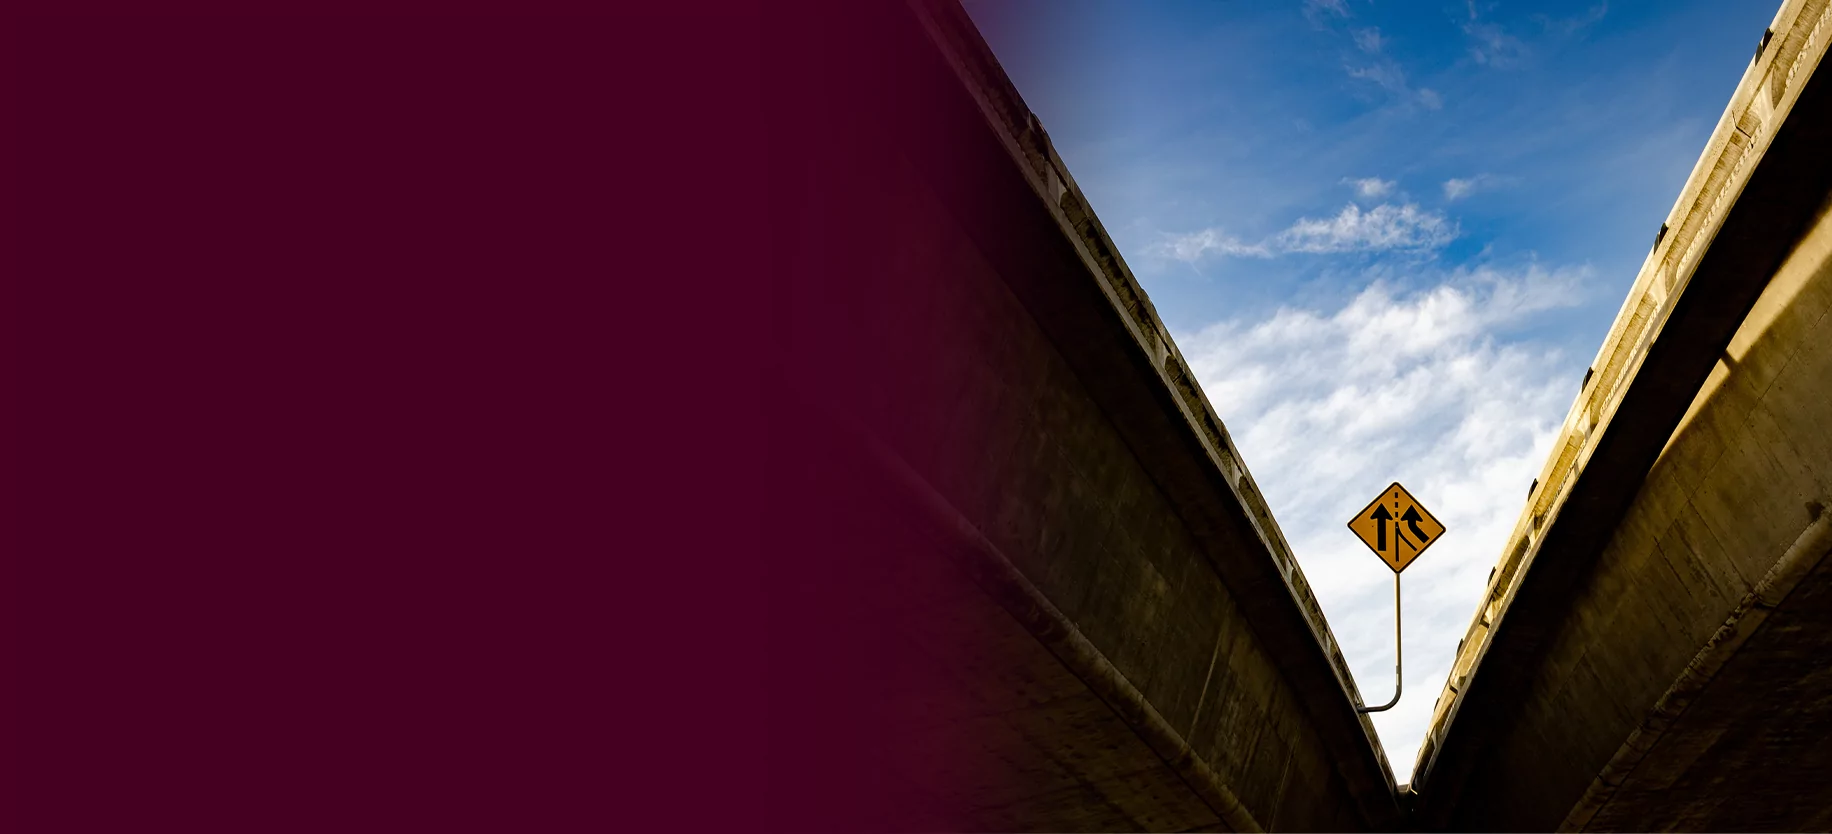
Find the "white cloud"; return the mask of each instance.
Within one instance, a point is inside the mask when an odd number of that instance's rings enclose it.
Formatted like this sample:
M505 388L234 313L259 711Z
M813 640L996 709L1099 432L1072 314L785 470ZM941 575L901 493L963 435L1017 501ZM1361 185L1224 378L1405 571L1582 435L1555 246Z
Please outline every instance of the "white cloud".
M1349 77L1370 81L1392 93L1401 94L1410 94L1403 72L1396 64L1385 62L1365 67L1351 67L1347 69Z
M1165 237L1145 251L1149 256L1193 263L1212 253L1231 256L1264 257L1294 253L1318 254L1393 251L1431 251L1442 247L1459 236L1459 225L1438 212L1420 209L1416 204L1383 203L1365 212L1352 202L1330 219L1301 218L1285 230L1259 243L1247 244L1214 228Z
M1406 694L1395 709L1373 716L1398 779L1406 781L1436 698L1492 567L1579 383L1556 373L1563 365L1556 350L1502 336L1547 310L1575 305L1589 269L1546 270L1536 265L1509 273L1485 267L1449 273L1432 289L1404 294L1378 281L1337 311L1284 308L1272 316L1224 321L1176 339L1206 393L1228 426L1315 590L1367 702L1380 703L1390 698L1393 666L1391 572L1344 527L1349 518L1390 481L1400 480L1445 524L1449 532L1405 574Z
M1392 192L1396 184L1393 180L1383 180L1377 177L1356 179L1344 179L1343 183L1353 186L1360 197L1372 199L1382 197Z
M1382 59L1371 65L1363 67L1347 67L1346 72L1352 78L1369 81L1401 100L1413 102L1432 110L1441 109L1442 98L1436 91L1426 88L1413 89L1409 85L1403 71L1397 63L1391 60Z
M1485 173L1466 178L1453 178L1443 182L1443 192L1446 199L1450 201L1460 200L1479 191L1485 191L1497 186L1507 184L1511 178L1504 178Z
M1358 48L1369 54L1380 54L1383 41L1378 27L1369 27L1369 28L1354 30L1352 36Z
M1266 244L1245 244L1212 228L1183 235L1167 237L1147 250L1150 255L1192 263L1212 252L1230 256L1269 257L1273 254Z
M1288 252L1326 253L1351 251L1424 250L1440 248L1456 238L1459 233L1459 226L1440 213L1421 209L1415 204L1398 205L1385 203L1365 212L1353 204L1346 205L1335 217L1327 219L1302 218L1277 237L1277 249Z

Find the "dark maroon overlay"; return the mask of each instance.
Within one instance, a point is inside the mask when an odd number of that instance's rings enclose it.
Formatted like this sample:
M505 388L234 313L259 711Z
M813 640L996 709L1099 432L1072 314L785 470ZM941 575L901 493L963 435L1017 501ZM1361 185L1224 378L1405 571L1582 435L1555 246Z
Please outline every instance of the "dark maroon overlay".
M956 787L998 777L996 751L924 717L977 694L974 675L934 659L980 640L972 620L908 627L962 580L939 560L941 510L912 498L913 471L967 490L995 487L981 403L997 386L957 384L987 347L948 299L972 287L956 265L982 160L954 159L953 137L972 112L902 0L663 4L546 15L432 11L17 15L6 22L5 414L4 593L7 829L28 831L879 830L949 827Z

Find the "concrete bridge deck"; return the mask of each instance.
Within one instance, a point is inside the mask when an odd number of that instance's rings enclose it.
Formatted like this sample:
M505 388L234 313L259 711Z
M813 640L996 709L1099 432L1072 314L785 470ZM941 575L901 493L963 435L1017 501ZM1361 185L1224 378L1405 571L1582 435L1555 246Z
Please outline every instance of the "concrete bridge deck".
M1832 11L1824 0L1784 3L1659 236L1555 444L1463 643L1416 768L1420 826L1458 830L1775 830L1824 828L1832 803L1826 780L1827 642L1822 629L1828 499L1832 492L1832 330L1832 81L1816 71L1832 33Z
M785 28L818 40L826 25L875 36L808 51L829 56L785 83L832 100L875 102L854 120L817 108L788 117L836 120L816 131L829 145L794 148L796 177L828 212L782 219L801 243L785 256L805 261L783 317L799 367L813 369L790 424L823 426L787 445L802 449L839 436L824 472L834 502L854 505L856 549L893 560L882 594L903 612L870 656L905 658L898 689L882 696L890 737L922 739L925 750L900 753L900 801L923 827L1008 830L1391 829L1401 820L1391 775L1348 671L1298 565L1215 412L1071 176L962 10L952 2L838 4ZM812 622L775 640L808 648L830 642L839 622ZM833 565L782 583L787 598L849 566ZM808 705L807 720L832 720L838 697ZM805 520L817 527L832 503Z

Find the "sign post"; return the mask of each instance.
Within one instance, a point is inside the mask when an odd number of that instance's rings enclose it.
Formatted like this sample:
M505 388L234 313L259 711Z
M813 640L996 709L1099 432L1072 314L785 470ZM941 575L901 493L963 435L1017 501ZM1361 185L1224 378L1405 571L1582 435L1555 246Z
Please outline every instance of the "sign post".
M1400 600L1400 574L1426 549L1436 542L1446 529L1396 481L1383 491L1347 524L1353 533L1390 567L1394 574L1396 629L1396 691L1391 701L1379 707L1357 707L1358 714L1385 711L1398 703L1402 690L1402 626Z

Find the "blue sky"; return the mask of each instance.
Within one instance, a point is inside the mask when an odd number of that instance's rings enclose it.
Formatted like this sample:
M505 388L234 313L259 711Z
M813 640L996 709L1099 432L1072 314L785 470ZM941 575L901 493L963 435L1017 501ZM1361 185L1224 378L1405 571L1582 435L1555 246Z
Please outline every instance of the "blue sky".
M1391 480L1401 480L1451 531L1405 574L1407 695L1375 722L1398 779L1407 780L1433 704L1493 565L1596 350L1779 3L1742 0L1563 2L1344 0L968 0L964 2L1146 289L1239 446L1314 587L1368 702L1382 703L1392 694L1391 573L1347 532L1346 521Z

